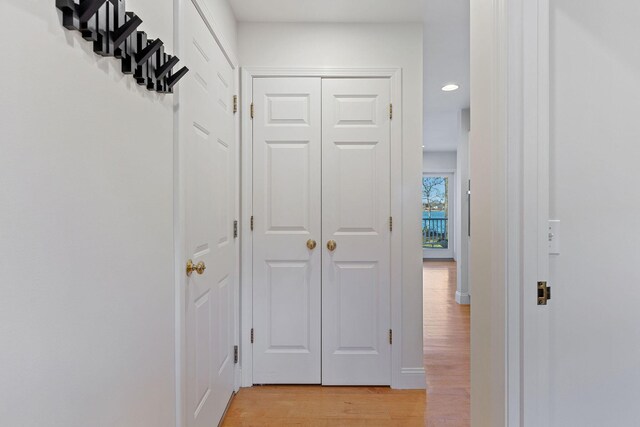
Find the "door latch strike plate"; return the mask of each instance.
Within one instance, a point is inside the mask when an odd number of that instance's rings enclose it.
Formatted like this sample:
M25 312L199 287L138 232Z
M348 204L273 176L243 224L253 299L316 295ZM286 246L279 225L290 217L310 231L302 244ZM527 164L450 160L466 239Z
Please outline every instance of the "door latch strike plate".
M238 221L236 220L234 220L233 227L233 234L234 238L238 238Z
M549 300L551 299L551 289L548 285L546 281L541 281L537 283L537 305L547 305Z
M234 347L234 364L237 364L239 360L239 349L237 345L235 346Z

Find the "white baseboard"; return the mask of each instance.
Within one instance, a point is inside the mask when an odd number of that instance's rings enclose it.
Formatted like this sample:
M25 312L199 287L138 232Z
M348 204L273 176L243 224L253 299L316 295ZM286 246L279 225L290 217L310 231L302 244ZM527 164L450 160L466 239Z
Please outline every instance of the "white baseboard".
M426 378L424 366L419 368L402 368L400 376L398 379L398 383L394 385L394 389L426 389Z
M455 295L455 299L458 304L465 305L469 305L470 303L471 296L467 293L462 293L458 290Z

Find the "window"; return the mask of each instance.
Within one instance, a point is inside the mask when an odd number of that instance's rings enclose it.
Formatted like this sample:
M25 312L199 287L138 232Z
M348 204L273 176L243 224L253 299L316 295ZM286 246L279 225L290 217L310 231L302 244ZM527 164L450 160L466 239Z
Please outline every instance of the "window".
M449 249L449 178L444 176L423 176L422 202L423 206L422 225L422 236L423 248L436 249Z

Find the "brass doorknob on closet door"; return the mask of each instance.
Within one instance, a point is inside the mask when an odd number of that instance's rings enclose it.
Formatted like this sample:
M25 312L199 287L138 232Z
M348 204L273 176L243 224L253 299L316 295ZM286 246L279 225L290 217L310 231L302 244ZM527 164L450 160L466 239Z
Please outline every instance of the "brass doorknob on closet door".
M317 244L316 240L310 239L306 242L307 249L312 250L316 248Z
M196 264L195 265L191 259L190 258L187 262L186 271L187 276L191 276L194 271L201 275L205 272L206 268L206 267L205 263L201 261Z
M337 247L337 243L333 240L329 240L327 243L327 247L329 251L333 252Z

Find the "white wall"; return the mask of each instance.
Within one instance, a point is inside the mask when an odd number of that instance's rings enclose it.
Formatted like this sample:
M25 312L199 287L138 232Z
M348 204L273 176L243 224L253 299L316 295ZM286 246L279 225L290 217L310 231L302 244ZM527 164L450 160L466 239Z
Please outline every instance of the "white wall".
M551 311L551 426L638 426L640 391L640 290L639 250L640 222L640 173L638 167L640 156L640 48L640 5L634 0L613 0L605 2L587 2L576 0L557 0L552 2L551 61L551 218L561 220L560 240L561 254L551 258L551 284L553 291L549 307Z
M425 151L423 154L423 172L428 173L435 173L447 171L448 172L455 172L457 167L456 151ZM458 139L457 134L455 139Z
M471 417L473 427L495 427L505 425L505 352L504 315L505 257L504 236L500 235L504 224L505 200L504 166L505 140L497 128L500 123L495 110L502 101L502 83L499 79L502 65L497 61L500 44L497 39L496 27L498 20L502 18L501 3L490 0L471 0L471 121L469 139L470 165L472 185L472 212L469 274L471 278L473 291L473 307L471 314Z
M423 129L422 72L422 26L417 24L270 24L241 23L239 27L239 53L242 66L301 67L402 67L403 71L403 232L403 309L402 366L408 373L423 369L422 332L422 278L420 218L421 212L421 150Z
M457 227L456 240L457 281L456 302L463 304L470 304L469 269L469 206L467 194L470 176L469 163L469 131L470 119L469 110L467 109L462 112L460 140L459 140L456 158L456 192L457 196L456 211L456 223Z
M430 151L456 151L459 137L460 117L460 110L452 111L431 111L427 112L424 121L424 142L425 150ZM437 88L440 93L446 93ZM425 73L429 72L428 68Z
M149 427L176 425L174 233L174 97L149 92L121 73L119 60L98 57L78 33L64 30L53 1L48 3L7 0L0 3L0 23L7 37L1 40L4 58L11 63L0 81L0 119L3 135L0 147L0 363L0 425L41 426L115 425ZM153 37L162 37L169 52L174 51L174 0L127 0L127 8L143 18L141 29ZM227 0L206 0L226 48L236 53L236 23Z
M98 57L78 33L63 29L54 2L3 0L0 4L0 26L2 30L3 73L0 82L0 115L2 134L0 161L0 397L0 425L7 426L169 426L174 425L174 346L173 175L172 96L152 94L121 73L119 60ZM173 32L173 0L129 0L126 5L145 20L141 28L154 37L161 37L171 52Z

